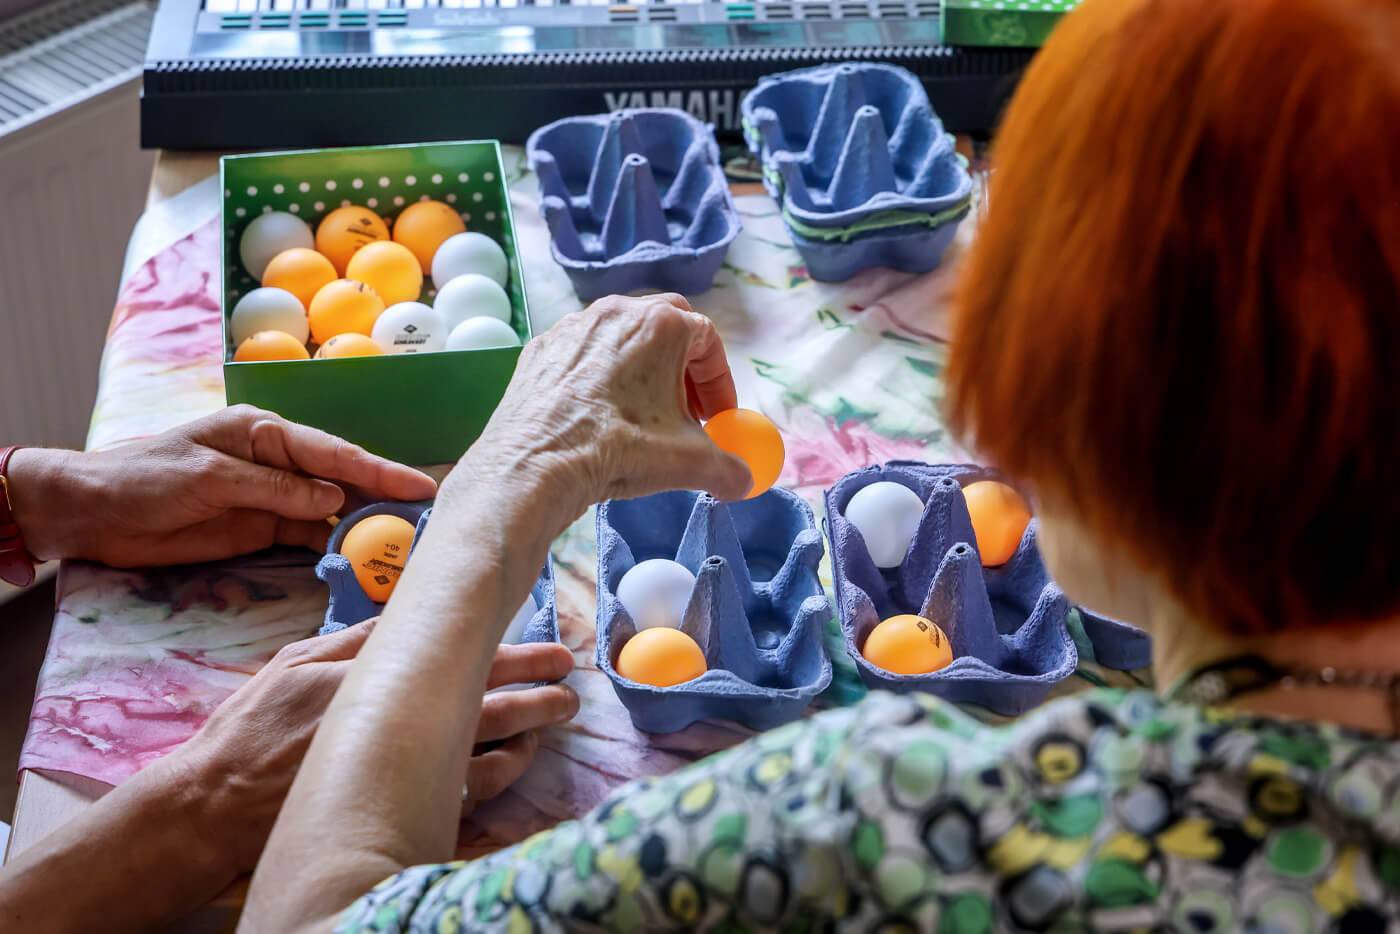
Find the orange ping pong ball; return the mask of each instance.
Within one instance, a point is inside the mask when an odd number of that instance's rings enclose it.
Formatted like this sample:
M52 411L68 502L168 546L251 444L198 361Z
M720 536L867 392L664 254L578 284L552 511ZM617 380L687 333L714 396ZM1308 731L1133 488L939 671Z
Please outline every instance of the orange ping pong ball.
M295 295L305 307L309 307L312 299L319 290L337 278L336 269L327 258L313 249L303 248L294 248L278 254L270 261L265 270L262 281L262 286L281 288Z
M338 279L323 287L314 297L308 310L311 335L318 344L324 344L337 335L352 332L369 336L375 321L384 310L385 304L378 294L365 283L350 279Z
M988 568L1004 564L1014 556L1031 518L1030 508L1024 498L1012 487L996 481L977 481L962 488L971 520L982 564Z
M357 522L347 533L340 547L340 553L350 561L356 578L370 599L378 603L386 603L397 584L408 557L415 530L413 524L397 516L382 514L368 517Z
M347 332L332 337L316 351L315 359L373 356L383 354L383 349L372 338L356 332Z
M362 281L375 290L388 306L417 300L422 290L423 274L417 258L408 248L398 243L383 241L368 244L356 251L349 261L346 272L347 278Z
M669 627L653 627L636 632L622 647L617 663L617 672L629 680L658 687L668 687L698 678L708 670L703 652L693 638L677 629Z
M305 346L294 337L284 332L267 330L258 332L245 339L236 350L233 358L235 362L258 362L306 359L310 356Z
M745 409L733 409L720 412L703 425L704 429L714 443L723 450L744 460L753 476L753 485L746 498L754 498L766 491L776 482L784 464L785 449L781 435L773 422L758 412Z
M315 233L315 247L331 261L338 275L344 276L350 259L359 249L371 242L389 240L389 231L382 219L373 211L365 207L352 205L339 208L330 213L322 220Z
M458 212L449 205L439 201L430 200L415 203L404 209L393 224L392 239L408 248L417 259L424 274L430 273L433 256L443 242L454 235L466 232L466 226Z
M918 615L897 615L885 620L874 627L867 638L861 654L873 665L895 674L927 674L946 667L953 659L951 647L947 637L937 625Z

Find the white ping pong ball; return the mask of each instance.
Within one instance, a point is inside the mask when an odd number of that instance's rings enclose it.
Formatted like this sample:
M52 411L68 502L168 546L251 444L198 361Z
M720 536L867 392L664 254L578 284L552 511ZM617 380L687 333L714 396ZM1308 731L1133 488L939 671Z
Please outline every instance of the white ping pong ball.
M616 595L638 629L657 627L680 628L696 581L695 576L683 565L667 559L651 559L640 562L624 574L617 587Z
M480 274L470 273L453 279L440 289L434 301L434 307L442 317L448 328L449 333L468 318L480 316L493 317L508 324L511 319L511 305L509 297L503 288L493 280Z
M527 595L526 599L509 624L501 640L501 644L519 644L524 633L526 627L539 609L533 595Z
M519 346L521 342L513 328L508 324L494 317L477 316L463 321L452 330L447 339L446 350L453 351L486 349Z
M924 504L917 492L900 483L888 481L880 481L861 488L850 500L843 511L844 518L859 531L876 566L884 570L902 565L922 517Z
M508 262L505 252L492 238L478 232L465 232L450 237L439 246L432 259L431 274L435 286L440 289L452 280L460 276L473 273L486 276L502 287L506 284L508 276Z
M442 317L438 311L420 302L409 301L395 304L386 309L374 322L370 336L387 354L431 352L444 349L447 329Z
M274 211L256 216L245 228L239 243L240 260L247 271L256 281L261 281L267 266L274 257L285 251L296 248L314 249L314 237L310 225L291 213Z
M274 287L260 287L250 291L240 298L230 313L229 324L233 347L237 347L255 333L263 331L278 331L288 334L300 342L305 344L309 337L309 323L305 308L297 297L289 291Z

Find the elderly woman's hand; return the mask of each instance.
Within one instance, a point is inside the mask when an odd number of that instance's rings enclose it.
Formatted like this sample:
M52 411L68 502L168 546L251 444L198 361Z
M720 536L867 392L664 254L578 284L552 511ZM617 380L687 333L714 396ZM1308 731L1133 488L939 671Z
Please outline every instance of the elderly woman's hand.
M736 405L736 391L720 338L709 319L693 311L683 296L665 294L637 298L609 297L565 318L525 347L512 382L483 435L464 463L471 467L454 473L466 481L485 472L494 478L524 475L541 480L571 520L595 501L643 495L667 489L700 488L728 501L744 497L753 482L745 463L715 446L697 422Z
M17 452L8 471L16 517L30 550L40 559L85 558L116 566L146 566L218 560L280 544L324 548L330 529L325 520L342 508L348 488L378 499L425 500L436 493L433 480L420 472L373 455L351 443L242 404L149 439L96 453L27 449Z

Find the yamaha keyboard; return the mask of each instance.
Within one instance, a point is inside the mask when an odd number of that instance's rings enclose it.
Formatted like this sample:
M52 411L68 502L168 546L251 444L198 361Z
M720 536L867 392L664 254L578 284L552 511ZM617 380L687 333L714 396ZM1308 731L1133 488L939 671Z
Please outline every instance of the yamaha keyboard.
M1033 49L953 47L940 44L940 0L740 0L736 2L592 2L588 0L161 0L150 38L142 90L142 141L146 147L221 149L328 146L477 138L521 142L535 128L560 117L642 106L677 106L714 125L722 137L739 137L741 97L765 74L840 60L887 62L903 66L922 78L934 107L950 131L989 131Z

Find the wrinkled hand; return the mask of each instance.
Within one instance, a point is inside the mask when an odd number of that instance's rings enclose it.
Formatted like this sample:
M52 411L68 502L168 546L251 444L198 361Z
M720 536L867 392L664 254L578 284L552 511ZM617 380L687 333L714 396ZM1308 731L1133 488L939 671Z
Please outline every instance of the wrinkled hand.
M715 446L697 421L736 406L736 390L719 336L709 319L693 311L683 296L668 294L637 298L609 297L565 318L526 345L509 388L478 443L464 462L477 477L486 468L499 478L523 473L550 478L544 483L571 518L599 500L640 496L668 489L699 488L729 501L743 498L753 483L745 463Z
M354 658L376 624L371 620L330 635L300 641L284 647L247 683L216 709L202 729L162 763L208 793L203 810L221 851L228 853L230 875L252 871L322 716ZM486 696L475 742L506 741L471 758L468 782L471 802L483 801L502 792L527 769L538 747L537 729L570 719L578 711L578 695L566 684L549 685ZM559 680L573 670L573 656L562 644L550 643L500 647L491 670L489 686Z
M278 544L324 548L330 530L325 520L343 506L348 488L378 499L418 500L434 496L435 483L420 472L373 455L346 441L242 404L145 440L105 451L88 453L20 450L10 470L17 517L31 549L40 558L83 558L123 567L173 564L223 559Z

